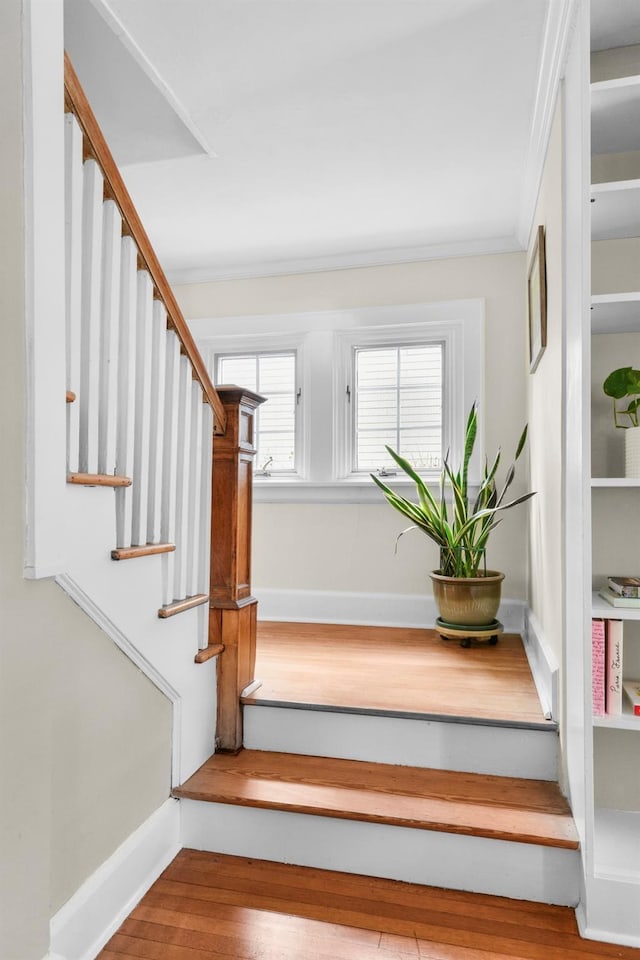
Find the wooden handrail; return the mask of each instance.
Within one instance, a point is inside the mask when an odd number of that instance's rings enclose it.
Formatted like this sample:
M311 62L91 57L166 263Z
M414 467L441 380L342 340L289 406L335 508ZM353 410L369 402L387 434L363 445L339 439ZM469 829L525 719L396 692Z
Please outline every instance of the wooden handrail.
M132 201L69 58L65 52L64 78L65 96L65 108L74 114L83 131L85 143L85 156L92 156L101 168L105 182L105 190L118 207L123 219L123 228L132 238L136 244L141 262L150 275L154 286L154 296L162 301L167 311L167 321L180 340L182 352L189 358L195 379L199 381L206 401L211 405L214 415L214 433L224 435L226 428L226 411L211 381L201 356Z

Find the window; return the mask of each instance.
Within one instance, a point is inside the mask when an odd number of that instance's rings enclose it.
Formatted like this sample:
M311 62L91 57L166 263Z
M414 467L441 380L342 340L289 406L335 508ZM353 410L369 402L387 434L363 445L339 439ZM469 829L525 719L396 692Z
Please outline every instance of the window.
M422 472L439 470L442 462L443 430L443 366L444 344L439 342L417 344L353 347L353 394L350 398L353 410L352 439L352 469L354 473L394 469L396 465L385 449L387 444L408 459Z
M256 473L263 476L293 472L296 468L296 409L300 393L296 386L296 351L280 352L264 352L216 355L216 383L236 384L254 391L266 397L268 402L258 408L256 414L256 432L257 442Z
M237 383L269 398L257 411L256 502L380 502L380 493L368 476L381 470L391 474L390 485L412 497L414 485L399 472L384 448L388 444L415 464L428 482L436 482L447 450L454 464L461 458L466 418L473 400L483 401L484 349L484 303L477 299L308 312L304 313L220 318L200 322L198 344L205 352L215 383ZM470 483L476 482L481 469L477 452L470 467ZM482 421L475 451L483 450Z

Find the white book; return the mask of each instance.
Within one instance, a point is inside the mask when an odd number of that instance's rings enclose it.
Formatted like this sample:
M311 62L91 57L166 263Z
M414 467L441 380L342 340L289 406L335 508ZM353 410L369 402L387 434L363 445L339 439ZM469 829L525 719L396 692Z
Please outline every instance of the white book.
M607 620L606 627L606 714L611 715L620 715L622 711L622 660L623 622L619 620Z

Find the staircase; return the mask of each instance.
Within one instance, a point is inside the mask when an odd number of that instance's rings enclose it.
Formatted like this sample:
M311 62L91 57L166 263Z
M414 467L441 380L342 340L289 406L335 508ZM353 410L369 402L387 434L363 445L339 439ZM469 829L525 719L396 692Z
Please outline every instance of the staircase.
M306 703L264 697L248 686L255 676L256 606L250 583L252 415L262 398L234 386L215 390L71 67L66 63L67 495L68 565L57 581L174 702L173 785L181 806L181 845L202 850L569 906L578 902L578 842L570 811L556 784L557 728L541 716L511 719L467 709L452 715L407 709L351 709L334 700Z
M180 783L212 755L217 729L227 723L234 737L238 712L237 693L253 675L250 656L240 662L236 635L239 622L250 650L255 626L255 603L248 586L248 549L238 531L250 532L250 491L244 492L253 457L250 432L241 435L261 398L246 391L224 387L216 391L68 58L65 62L65 203L67 486L65 499L65 571L56 581L174 703L173 783ZM225 660L218 668L218 704L216 700L216 660Z
M401 706L391 715L348 707L271 700L258 689L244 698L244 749L236 756L217 754L173 793L182 803L183 844L201 850L562 905L575 905L578 898L578 841L570 810L555 781L557 761L557 727L540 715L538 721L508 720L469 715L404 714ZM298 628L302 640L309 625L282 624L283 636ZM388 630L390 644L405 631ZM502 641L515 647L520 641L514 637ZM469 654L456 647L452 656ZM442 641L431 633L435 649ZM273 645L277 625L270 625Z

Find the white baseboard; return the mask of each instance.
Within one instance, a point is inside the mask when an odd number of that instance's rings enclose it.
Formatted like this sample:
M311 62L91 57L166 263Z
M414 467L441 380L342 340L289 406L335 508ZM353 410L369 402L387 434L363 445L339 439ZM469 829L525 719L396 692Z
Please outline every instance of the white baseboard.
M93 960L146 892L181 849L179 802L170 798L144 822L88 879L51 920L50 960Z
M559 720L559 694L558 690L559 668L555 655L546 642L541 624L531 610L527 608L525 612L525 627L523 633L523 640L532 675L545 716L550 719Z
M302 590L285 590L269 588L255 588L254 595L259 599L259 617L264 620L280 621L357 624L385 626L434 628L437 615L435 601L431 595ZM525 621L525 601L503 599L498 616L508 632L523 633Z

